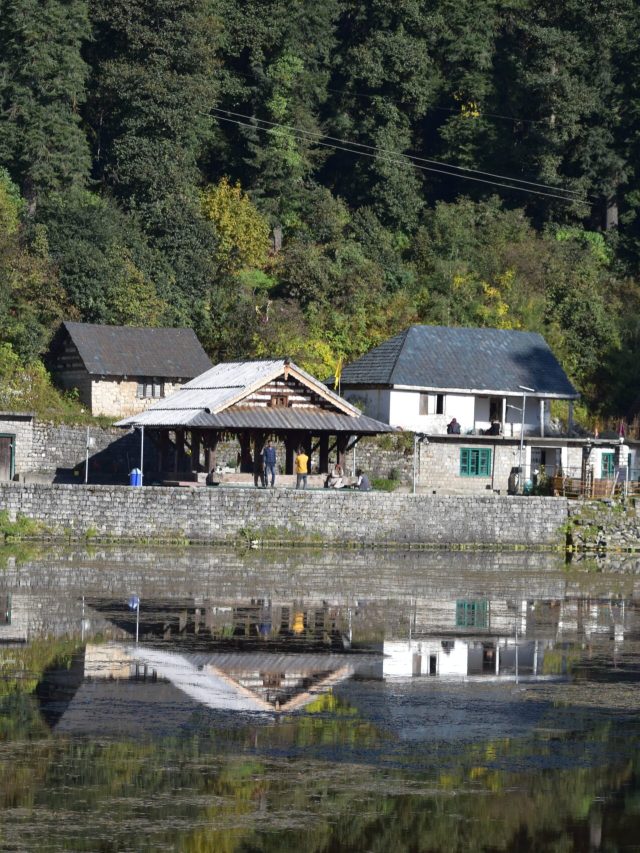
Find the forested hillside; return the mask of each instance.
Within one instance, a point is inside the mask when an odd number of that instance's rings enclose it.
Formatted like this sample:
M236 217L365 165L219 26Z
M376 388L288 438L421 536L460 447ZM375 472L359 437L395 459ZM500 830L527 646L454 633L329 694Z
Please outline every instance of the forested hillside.
M213 359L288 354L322 376L414 322L520 328L544 333L595 414L632 417L640 405L639 357L640 157L640 5L630 0L239 0L0 0L0 339L0 371L37 363L61 317L115 324L192 325Z

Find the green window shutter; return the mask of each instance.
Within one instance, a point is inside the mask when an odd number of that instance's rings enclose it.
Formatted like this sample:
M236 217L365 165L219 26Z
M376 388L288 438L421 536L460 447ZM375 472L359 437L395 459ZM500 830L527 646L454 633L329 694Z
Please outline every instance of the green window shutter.
M492 452L490 448L482 448L478 449L472 448L461 448L460 453L460 475L476 477L478 476L487 477L491 475L491 468Z
M601 470L601 477L604 479L609 479L613 477L615 472L615 454L612 452L602 453Z
M485 600L456 600L456 627L461 628L488 628L488 602Z

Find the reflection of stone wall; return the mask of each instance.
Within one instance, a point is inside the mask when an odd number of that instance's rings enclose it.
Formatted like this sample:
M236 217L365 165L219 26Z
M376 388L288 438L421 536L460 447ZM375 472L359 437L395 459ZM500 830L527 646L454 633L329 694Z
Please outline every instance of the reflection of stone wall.
M0 508L7 508L12 519L20 514L43 523L56 534L85 535L88 530L96 536L169 539L183 538L206 542L264 538L283 541L310 541L342 543L407 543L505 545L525 544L556 545L564 541L561 529L567 518L567 501L562 498L513 497L451 497L322 490L312 491L197 488L191 489L150 487L37 485L0 484Z

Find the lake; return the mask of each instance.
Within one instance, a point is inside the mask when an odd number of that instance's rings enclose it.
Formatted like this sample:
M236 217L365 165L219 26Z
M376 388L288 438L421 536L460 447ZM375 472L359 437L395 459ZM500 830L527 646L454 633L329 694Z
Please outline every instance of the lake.
M640 721L638 717L640 666L640 562L575 561L568 565L556 554L427 551L151 549L101 548L0 550L0 851L183 851L187 853L273 851L607 851L640 849Z

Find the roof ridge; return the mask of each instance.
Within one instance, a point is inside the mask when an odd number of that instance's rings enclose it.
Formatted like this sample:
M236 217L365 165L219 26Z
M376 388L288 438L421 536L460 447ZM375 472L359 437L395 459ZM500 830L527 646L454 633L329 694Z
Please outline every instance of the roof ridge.
M406 339L409 333L414 327L413 325L406 329L402 332L398 333L397 337L402 336L402 341L395 358L392 366L389 372L389 383L392 384L392 378L399 359L402 353Z

